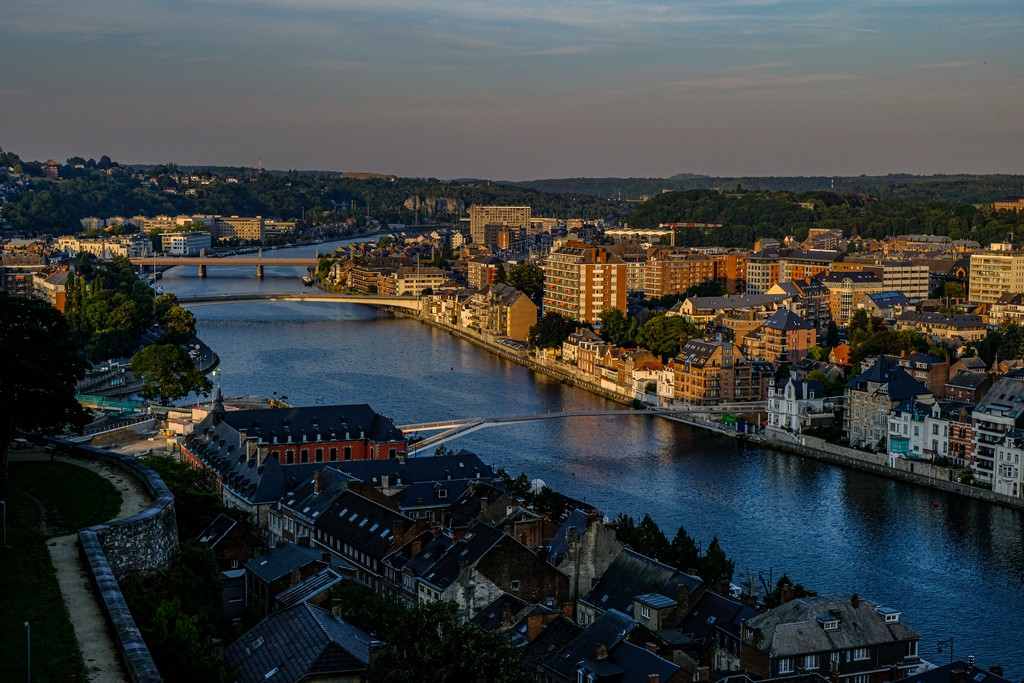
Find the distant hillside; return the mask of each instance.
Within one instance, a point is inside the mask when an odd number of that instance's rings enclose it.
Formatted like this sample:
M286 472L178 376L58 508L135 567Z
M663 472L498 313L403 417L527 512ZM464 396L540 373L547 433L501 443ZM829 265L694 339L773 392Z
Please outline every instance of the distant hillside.
M942 175L920 176L905 174L893 174L882 176L828 177L714 177L691 174L679 174L670 178L583 178L547 179L506 183L545 192L595 196L609 199L638 200L655 195L665 190L678 191L701 189L735 190L739 186L746 190L804 192L831 191L843 194L863 194L912 202L939 201L954 203L974 203L991 202L1005 196L1024 196L1024 175Z

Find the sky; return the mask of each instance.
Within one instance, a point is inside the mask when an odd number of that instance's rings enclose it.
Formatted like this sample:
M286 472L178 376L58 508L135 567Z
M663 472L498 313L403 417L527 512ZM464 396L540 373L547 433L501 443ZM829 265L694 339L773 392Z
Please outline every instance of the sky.
M898 173L1024 173L1024 0L617 0L97 0L1 0L0 5L0 147L29 159L109 156L117 162L253 166L390 173L402 176L510 180L569 177L666 177L680 172L719 175L846 175Z

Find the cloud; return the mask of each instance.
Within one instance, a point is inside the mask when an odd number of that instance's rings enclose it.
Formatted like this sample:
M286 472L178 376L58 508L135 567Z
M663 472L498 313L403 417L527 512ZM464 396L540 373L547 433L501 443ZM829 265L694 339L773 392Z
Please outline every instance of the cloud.
M921 70L942 69L956 69L976 65L978 62L964 61L948 61L946 62L940 62L916 64L910 66L911 69Z

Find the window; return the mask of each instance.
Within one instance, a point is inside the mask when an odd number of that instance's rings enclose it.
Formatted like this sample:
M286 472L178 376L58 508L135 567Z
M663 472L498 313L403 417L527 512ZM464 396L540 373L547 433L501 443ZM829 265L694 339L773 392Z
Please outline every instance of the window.
M520 581L518 580L512 580L510 583L510 590L513 591L518 591L520 588Z
M644 619L649 619L650 617L650 609L647 605L642 605L641 608L641 614Z
M338 450L335 446L329 449L329 461L336 461L338 458Z
M293 464L294 462L295 453L294 450L286 450L286 464Z
M918 641L912 641L907 643L906 644L906 657L914 657L918 656Z
M300 449L300 457L301 463L309 463L309 449Z
M869 675L865 674L861 674L853 676L849 679L850 683L869 683Z
M806 655L804 658L804 662L803 667L807 670L811 670L818 669L820 665L819 655Z
M343 450L343 456L344 460L349 461L347 460L352 460L352 446L345 446Z
M852 661L859 661L869 659L870 653L868 648L855 648L852 652Z
M794 669L793 668L793 660L788 658L783 658L778 661L778 673L783 674L792 673Z
M323 462L323 458L324 454L323 448L316 448L315 451L315 462Z

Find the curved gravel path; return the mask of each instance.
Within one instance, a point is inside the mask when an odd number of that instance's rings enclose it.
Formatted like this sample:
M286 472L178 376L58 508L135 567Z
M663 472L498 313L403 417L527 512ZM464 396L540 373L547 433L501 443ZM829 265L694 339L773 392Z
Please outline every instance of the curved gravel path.
M47 544L63 597L85 664L88 680L96 683L121 682L129 680L125 674L99 603L95 595L89 576L82 563L77 542L77 532L48 539ZM117 519L130 517L145 509L151 502L149 495L138 482L118 469L92 461L56 456L55 460L91 470L112 482L122 496L122 504ZM36 460L45 461L51 459L47 453L12 453L8 455L11 462Z

